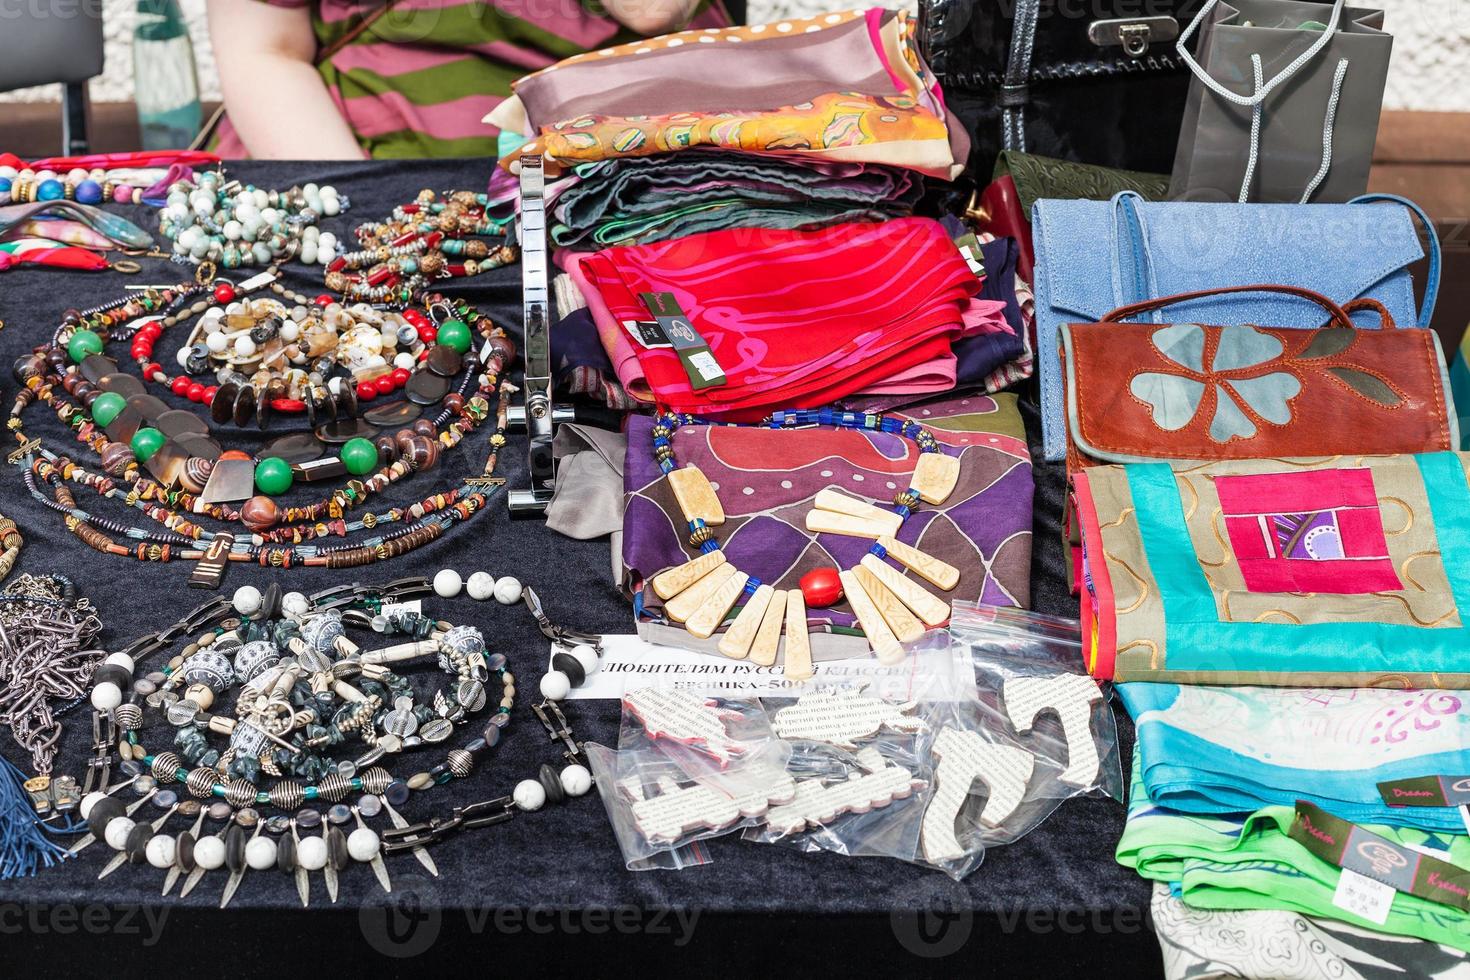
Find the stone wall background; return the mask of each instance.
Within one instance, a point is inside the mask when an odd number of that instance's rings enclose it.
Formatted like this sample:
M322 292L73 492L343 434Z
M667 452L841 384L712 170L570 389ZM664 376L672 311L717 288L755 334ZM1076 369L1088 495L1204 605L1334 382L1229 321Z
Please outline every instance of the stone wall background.
M1425 110L1470 111L1470 0L1376 0L1385 12L1385 25L1396 36L1384 108ZM130 101L132 88L131 40L135 16L135 0L105 0L106 62L104 74L91 82L91 99L100 102ZM205 0L180 0L190 24L202 91L206 99L218 99L218 84L204 21ZM852 6L852 0L749 0L749 22L760 23ZM0 95L0 101L46 101L59 99L58 86L44 86ZM1353 0L1360 6L1374 6L1373 0Z

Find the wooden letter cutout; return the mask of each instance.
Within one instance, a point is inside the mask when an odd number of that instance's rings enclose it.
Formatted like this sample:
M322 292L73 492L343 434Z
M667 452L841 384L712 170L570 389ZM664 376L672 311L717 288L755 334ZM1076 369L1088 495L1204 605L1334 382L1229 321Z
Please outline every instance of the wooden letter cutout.
M747 743L730 737L726 731L726 722L742 717L738 711L722 708L712 699L682 690L651 688L643 688L624 694L623 705L642 725L650 739L666 738L711 756L723 766L748 751Z
M1100 758L1091 727L1092 704L1102 700L1102 692L1090 676L1065 672L1048 677L1027 676L1008 678L1004 684L1003 695L1010 720L1018 732L1024 733L1032 729L1036 717L1048 709L1055 711L1061 722L1067 744L1068 764L1058 780L1068 785L1087 788L1096 782L1100 765Z
M959 859L967 853L956 837L957 818L975 780L984 781L990 793L979 819L984 826L995 827L1004 822L1021 804L1034 767L1034 757L1023 749L987 742L976 732L945 727L936 738L932 751L940 760L935 772L936 788L924 815L921 832L926 859L935 863Z
M857 740L875 735L882 729L901 734L915 734L925 729L924 720L909 716L916 706L915 701L895 706L880 698L864 694L860 687L850 687L839 691L821 690L801 695L796 703L775 712L773 723L776 734L783 739L802 739L822 742L850 750L855 749Z

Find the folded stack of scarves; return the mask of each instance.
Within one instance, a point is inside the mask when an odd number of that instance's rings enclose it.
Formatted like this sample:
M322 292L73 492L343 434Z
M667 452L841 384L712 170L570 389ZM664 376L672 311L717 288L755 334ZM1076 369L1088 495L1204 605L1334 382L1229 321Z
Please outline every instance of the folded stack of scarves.
M1405 892L1395 892L1384 924L1364 919L1333 903L1342 872L1288 836L1296 812L1292 806L1268 805L1246 814L1211 816L1185 813L1162 806L1150 798L1141 771L1140 755L1136 753L1128 819L1115 853L1118 861L1148 879L1166 883L1190 907L1208 910L1280 910L1341 920L1372 930L1418 938L1470 951L1470 913ZM1459 867L1470 867L1470 837L1404 827L1365 825L1371 832L1403 845L1435 851Z
M914 21L904 13L876 8L745 27L683 31L567 59L517 81L514 95L486 118L504 131L526 135L530 142L501 161L508 171L521 151L540 152L564 164L685 151L695 147L734 149L753 154L895 166L948 179L959 175L969 147L965 131L946 111L937 82L917 52Z
M955 389L997 392L1030 376L1033 362L1029 339L1035 312L1029 289L1016 275L1019 247L1014 239L981 236L978 245L984 272L978 296L969 301L962 316L967 325L964 335L951 343L951 354L940 359L946 363L952 355ZM595 317L585 295L570 275L562 274L554 281L559 319L553 334L553 354L558 383L574 394L588 396L616 410L627 412L655 399L642 371L632 339L608 314L605 305L595 296L602 318ZM880 382L876 387L891 389L887 394L857 394L838 403L844 409L858 411L887 411L909 405L924 394L891 393L897 382ZM603 348L602 334L606 335L610 348ZM622 373L613 366L615 357Z
M1470 774L1470 699L1465 692L1334 688L1208 687L1155 683L1119 684L1118 691L1135 723L1141 780L1151 801L1176 811L1195 814L1243 814L1271 805L1292 806L1302 798L1339 817L1357 823L1391 824L1464 834L1464 825L1456 810L1448 807L1389 807L1376 789L1381 782L1441 774Z
M618 158L577 165L573 170L574 180L557 182L553 189L551 240L556 246L577 251L614 245L658 242L687 235L732 228L810 228L845 222L878 221L910 215L923 187L911 171L889 167L822 161L811 162L717 150L703 150L638 158Z
M635 398L655 400L676 412L755 422L774 409L821 406L860 392L873 395L940 393L956 387L956 360L951 344L967 335L1007 330L1004 302L975 300L981 282L938 222L910 217L880 224L845 224L815 231L738 229L691 236L659 244L613 248L573 261L570 270L591 310L620 381ZM696 389L679 357L671 348L647 347L632 338L629 325L652 319L642 297L646 293L671 293L724 372L725 384Z
M611 245L649 243L702 232L739 227L780 228L819 227L845 221L878 221L910 214L921 192L920 173L951 180L968 154L968 137L944 107L938 85L915 49L915 21L903 13L873 8L755 26L685 31L565 60L516 82L516 95L485 118L509 136L527 140L502 159L491 197L508 201L514 197L516 160L524 152L539 152L566 169L547 191L552 204L552 239L558 249L584 251Z
M1470 949L1470 913L1410 894L1396 892L1386 923L1365 922L1333 901L1341 871L1288 836L1300 800L1388 839L1437 852L1453 864L1470 869L1470 840L1456 808L1388 806L1381 797L1378 784L1399 779L1470 772L1470 701L1459 692L1339 688L1210 687L1128 682L1116 688L1136 725L1131 807L1116 859L1147 878L1165 883L1188 908L1202 910L1279 910L1340 920L1368 929Z

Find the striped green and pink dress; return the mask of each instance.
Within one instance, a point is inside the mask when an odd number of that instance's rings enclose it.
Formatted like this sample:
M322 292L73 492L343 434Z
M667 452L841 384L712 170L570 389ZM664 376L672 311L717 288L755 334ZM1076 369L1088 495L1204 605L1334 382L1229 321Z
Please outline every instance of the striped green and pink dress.
M496 155L496 131L480 119L510 94L513 80L570 56L635 39L637 35L607 16L594 0L397 0L391 9L318 69L338 106L370 157L401 158ZM318 48L330 46L384 0L263 0L278 6L310 6ZM704 5L694 24L701 27L723 26L727 21L717 6ZM244 155L236 135L227 129L221 133L220 152L227 156Z

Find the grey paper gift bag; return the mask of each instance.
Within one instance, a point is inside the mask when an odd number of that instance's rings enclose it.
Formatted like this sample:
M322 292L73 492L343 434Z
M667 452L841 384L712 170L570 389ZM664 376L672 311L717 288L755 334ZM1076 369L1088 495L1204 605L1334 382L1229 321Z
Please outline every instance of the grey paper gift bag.
M1393 38L1382 30L1383 11L1377 10L1298 0L1209 0L1179 38L1178 51L1194 71L1171 179L1171 199L1253 202L1344 202L1366 191ZM1197 31L1199 38L1192 58L1184 46Z

